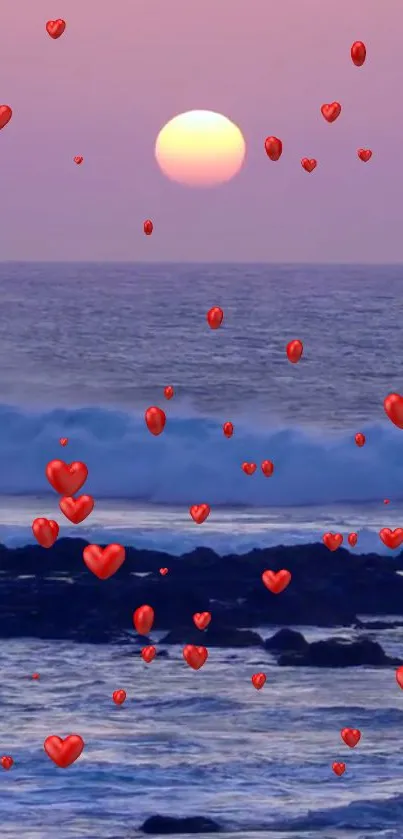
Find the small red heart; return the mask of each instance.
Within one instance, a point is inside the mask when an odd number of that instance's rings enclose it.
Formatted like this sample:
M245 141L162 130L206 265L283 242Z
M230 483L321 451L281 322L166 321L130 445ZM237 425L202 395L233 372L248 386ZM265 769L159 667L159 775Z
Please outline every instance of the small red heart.
M286 347L286 351L287 357L290 362L294 364L299 362L302 356L303 352L303 343L299 340L293 340L288 343Z
M336 775L340 776L344 774L346 768L346 764L342 762L335 762L331 765L333 770Z
M263 672L259 672L261 673L254 674L251 679L253 686L258 690L259 690L263 687L266 682L266 676Z
M13 758L10 756L2 756L1 760L1 764L3 768L3 769L8 770L13 766L14 762Z
M366 439L365 435L361 433L357 433L355 436L355 442L358 447L362 447L365 445Z
M169 400L173 398L174 394L174 388L171 386L166 386L164 389L164 395L167 400Z
M110 544L103 549L96 545L91 544L86 546L83 551L83 558L86 565L91 572L101 580L105 580L109 578L117 572L125 560L125 549L121 545L115 544Z
M339 102L334 102L330 104L325 104L321 106L321 112L326 121L333 123L339 116L341 112L341 106Z
M210 623L212 618L211 613L206 611L201 613L195 613L193 616L193 620L196 626L200 630L205 630Z
M357 41L352 44L351 51L351 57L353 62L355 66L360 67L364 64L366 57L366 48L364 43L360 41Z
M234 427L232 423L230 422L225 422L223 425L223 431L224 435L228 438L232 437L234 431Z
M355 547L357 543L358 538L358 534L354 532L353 532L348 535L348 541L350 545L350 546Z
M160 435L163 431L165 427L166 421L166 416L164 411L158 407L152 406L146 410L145 415L145 420L148 430L155 436Z
M73 160L76 165L80 165L82 164L84 159L83 156L79 155L73 158Z
M168 572L169 569L165 567L159 569L159 573L163 576L164 576L169 573Z
M223 310L219 307L212 307L207 313L206 317L209 325L211 329L218 329L221 325L223 321L224 315Z
M57 39L62 35L65 30L66 26L66 22L60 18L56 20L49 20L46 24L46 30L52 39Z
M154 227L153 223L150 219L146 219L148 220L144 221L143 228L145 235L150 236L153 232Z
M385 504L389 504L390 502L390 500L388 499L384 499L383 503Z
M31 677L34 680L39 680L40 678L40 674L38 673L33 673Z
M64 739L54 735L47 737L44 743L44 747L45 751L51 760L57 765L62 768L66 768L76 761L81 754L85 745L83 739L78 735L71 734Z
M287 570L282 570L276 572L269 570L264 571L262 575L262 580L265 586L274 594L279 594L285 590L291 581L291 573Z
M51 548L57 540L59 532L59 526L56 521L43 518L36 518L32 524L32 531L38 543L44 548Z
M0 105L0 130L6 126L11 119L12 117L12 109L7 105Z
M369 149L361 149L361 148L356 151L360 160L364 162L368 162L371 159L372 155L372 151Z
M47 479L56 492L61 495L72 496L76 494L86 481L88 476L88 470L85 464L81 462L74 462L68 466L63 460L54 459L48 463L45 470Z
M202 646L186 645L183 649L183 656L187 664L195 670L200 669L204 664L208 657L208 650Z
M132 618L134 627L139 634L143 635L147 635L152 628L154 621L155 615L154 611L152 607L148 605L142 605L134 611Z
M345 728L341 730L341 736L344 742L351 748L355 747L359 741L361 737L361 732L357 729Z
M189 508L190 514L195 523L200 524L206 520L210 513L210 506L206 504L199 505L194 505Z
M127 696L126 692L122 689L118 689L113 692L112 697L115 704L119 705L123 704L126 699Z
M267 156L274 162L278 161L282 155L283 147L282 141L276 137L271 136L266 138L264 145Z
M309 173L311 173L317 166L317 160L312 158L313 159L303 158L301 162L302 167Z
M403 666L400 666L396 671L396 680L401 689L403 689Z
M397 528L393 531L388 528L384 528L380 530L379 535L384 544L389 548L393 550L397 548L402 544L403 540L403 528Z
M155 657L157 652L155 646L150 646L143 647L141 651L141 655L143 659L146 663L151 663Z
M59 442L61 446L65 447L68 443L68 438L60 438Z
M242 463L242 470L243 470L245 474L249 475L249 476L254 474L258 466L254 463L243 462L245 463Z
M78 524L85 520L91 513L94 507L94 500L92 496L88 495L82 495L77 498L74 498L70 496L66 496L59 500L59 506L62 513L74 524Z
M396 393L390 393L384 400L384 408L385 412L392 423L396 425L398 428L403 429L403 397Z
M274 471L274 464L269 460L264 460L261 465L261 469L263 473L266 477L271 477Z
M322 540L325 545L330 551L334 551L338 549L341 545L343 541L343 536L339 533L335 534L328 532L323 535Z

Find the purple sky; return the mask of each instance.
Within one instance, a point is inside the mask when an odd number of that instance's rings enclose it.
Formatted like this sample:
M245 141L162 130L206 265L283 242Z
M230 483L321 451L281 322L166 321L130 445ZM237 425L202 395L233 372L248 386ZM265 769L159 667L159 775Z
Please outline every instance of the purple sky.
M403 262L403 162L402 52L403 0L188 0L25 0L1 4L0 104L9 104L14 110L13 121L0 132L1 200L0 258L28 260L239 261ZM164 179L154 160L154 141L161 126L179 112L199 108L220 111L240 126L247 143L247 161L241 174L229 184L208 191L182 187ZM282 161L272 164L264 154L264 138L273 134L284 140ZM320 105L338 99L344 108L338 121L329 126L320 114ZM59 40L53 42L45 32L45 21L59 16L67 20L67 30ZM355 39L367 44L367 63L359 70L350 62L350 46ZM319 166L311 175L301 169L300 158L317 157ZM373 159L365 165L356 158L357 147L372 147ZM145 238L141 225L148 216L154 221L154 235ZM86 159L80 168L71 161L79 153Z

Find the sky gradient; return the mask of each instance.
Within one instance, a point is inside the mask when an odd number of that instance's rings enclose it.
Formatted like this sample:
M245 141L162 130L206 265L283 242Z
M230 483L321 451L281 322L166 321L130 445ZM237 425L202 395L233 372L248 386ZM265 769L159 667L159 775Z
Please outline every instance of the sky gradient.
M403 262L402 205L402 161L403 109L401 105L403 0L183 0L119 0L114 4L100 0L24 0L1 5L0 20L2 34L0 103L12 106L13 119L0 133L1 195L0 260L244 261L283 262ZM247 144L247 158L242 173L227 185L207 190L185 188L164 178L154 160L154 143L163 124L181 111L201 108L219 111L240 126ZM267 160L263 143L268 134L283 139L284 153L278 164ZM355 39L367 44L367 63L358 70L350 60L350 46ZM58 41L51 40L44 29L47 19L64 17L68 28ZM340 100L343 114L329 126L320 114L320 105ZM301 169L301 157L316 157L319 165L311 175ZM367 165L357 159L357 147L371 147L374 156ZM145 237L141 226L146 218L154 220L154 235ZM73 164L73 155L84 155L83 166Z

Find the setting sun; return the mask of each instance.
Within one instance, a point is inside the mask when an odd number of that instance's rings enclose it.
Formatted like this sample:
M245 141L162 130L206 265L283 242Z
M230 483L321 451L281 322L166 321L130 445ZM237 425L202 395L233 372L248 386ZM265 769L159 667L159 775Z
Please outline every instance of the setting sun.
M245 158L246 148L243 136L239 128L226 117L216 112L200 110L195 110L178 115L168 122L161 130L157 138L155 148L155 156L161 170L168 178L184 185L196 187L210 187L230 181L241 169Z

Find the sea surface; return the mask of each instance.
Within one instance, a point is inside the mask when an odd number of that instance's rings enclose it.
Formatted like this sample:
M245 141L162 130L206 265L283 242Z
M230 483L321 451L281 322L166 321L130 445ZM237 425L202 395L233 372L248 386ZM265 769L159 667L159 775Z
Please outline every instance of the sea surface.
M361 550L384 550L378 536L379 528L401 526L403 491L403 433L385 417L382 400L390 391L403 391L402 342L403 266L330 266L55 264L0 264L0 269L0 540L10 545L28 542L32 519L38 515L56 517L65 536L75 532L95 541L106 527L110 539L179 554L201 543L223 552L244 552L257 545L319 541L325 530L358 531ZM84 460L90 471L85 490L95 496L96 506L91 519L76 527L64 520L45 476L45 464L51 459ZM160 405L167 413L166 429L158 438L151 435L143 422L146 407ZM296 337L304 343L303 360L293 366L286 358L285 345ZM211 515L201 528L189 518L189 505L209 503ZM222 306L225 321L219 330L210 330L205 315L212 306ZM266 479L259 468L263 459L274 461L274 475ZM257 473L247 477L240 468L243 461L257 462ZM232 439L225 439L221 427L228 420L236 427ZM358 449L353 439L358 430L366 435L366 445ZM172 384L176 395L167 402L162 390ZM69 437L67 448L60 447L59 437Z

